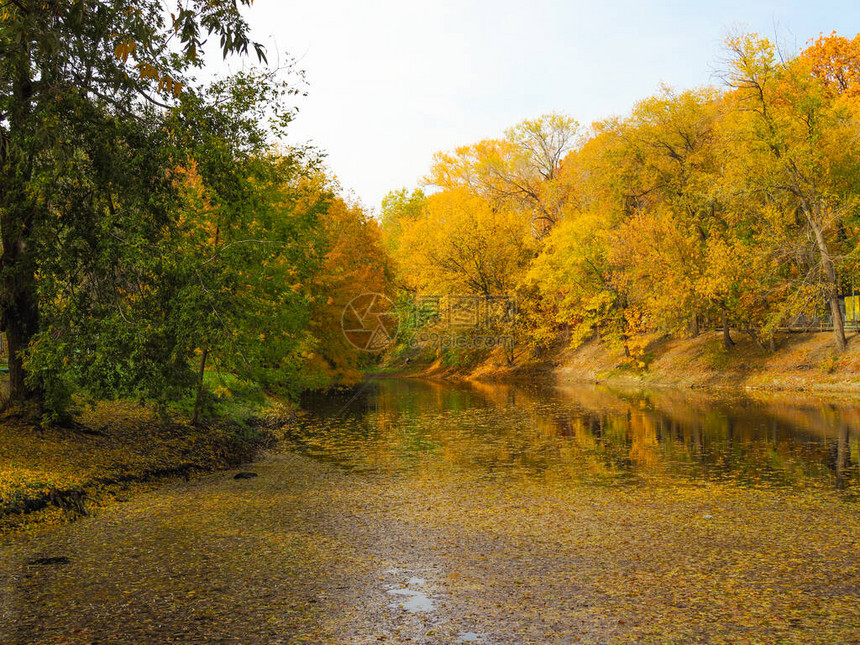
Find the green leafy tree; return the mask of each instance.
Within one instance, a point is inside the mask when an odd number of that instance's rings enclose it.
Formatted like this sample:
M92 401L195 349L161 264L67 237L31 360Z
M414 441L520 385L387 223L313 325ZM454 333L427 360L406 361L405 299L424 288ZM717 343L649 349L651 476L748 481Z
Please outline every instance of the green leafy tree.
M310 277L319 265L323 246L316 232L318 207L309 207L305 179L316 164L313 153L299 148L276 154L269 149L261 106L282 126L290 114L278 114L279 84L264 76L241 74L188 96L167 122L171 150L178 165L167 173L171 183L160 220L150 228L107 229L91 235L79 256L69 256L57 247L56 266L42 265L42 318L47 327L28 351L28 364L45 384L48 411L62 409L62 398L73 385L97 399L131 396L165 403L183 398L196 382L196 399L192 421L198 422L210 397L203 384L207 367L291 396L301 384L300 369L312 341L306 330L311 310Z
M9 342L10 397L15 401L42 401L50 374L26 369L25 352L40 331L49 331L39 318L47 294L76 301L70 310L82 321L93 314L92 306L107 289L135 287L134 272L144 277L159 267L143 265L118 277L117 268L127 263L129 253L143 255L140 244L157 236L171 219L176 192L169 171L178 164L166 120L190 85L193 69L201 65L202 44L214 37L225 56L254 49L264 59L263 49L251 41L239 7L251 0L194 0L180 2L169 17L162 3L151 0L90 1L86 0L16 0L0 8L0 235L3 239L0 260L0 322ZM114 353L98 357L107 367L119 352L126 357L151 349L124 336L111 346ZM167 355L175 342L167 331L156 342ZM169 294L162 289L139 294L162 304ZM51 335L44 335L40 342L50 343Z

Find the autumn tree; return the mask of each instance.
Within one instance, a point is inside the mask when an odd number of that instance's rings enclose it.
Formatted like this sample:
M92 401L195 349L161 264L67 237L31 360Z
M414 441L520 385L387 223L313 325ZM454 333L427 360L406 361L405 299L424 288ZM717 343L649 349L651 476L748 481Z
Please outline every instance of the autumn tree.
M537 288L542 298L555 304L552 322L571 333L571 343L574 347L579 345L596 331L600 337L620 345L629 353L630 316L627 284L622 273L618 271L614 261L611 241L613 232L610 222L598 211L589 211L567 219L551 232L540 255L533 261L527 277Z
M413 224L421 215L426 203L426 197L422 189L415 189L410 192L405 188L389 192L383 199L381 205L380 222L384 243L391 252L396 255L400 249L400 241L404 230Z
M817 78L822 81L831 93L838 96L843 96L851 102L856 102L860 97L860 33L851 39L840 36L835 32L827 36L821 36L814 40L806 49L802 51L800 57L809 64L811 73Z
M318 176L316 182L317 190L328 196L324 207L319 214L318 219L323 254L321 266L311 282L312 303L312 319L308 330L314 341L306 368L313 385L319 387L354 384L360 380L362 371L376 356L364 352L350 343L343 332L342 319L346 306L355 298L367 294L378 294L394 298L392 261L383 242L379 223L358 204L349 203L337 195L337 184Z
M495 208L483 197L461 187L449 189L428 197L423 214L401 236L401 265L407 267L403 278L409 287L419 291L442 294L461 293L488 296L512 293L532 254L528 237L528 225L514 210Z
M463 146L450 153L436 153L432 169L425 180L428 184L446 189L467 188L495 205L523 212L531 223L536 237L541 237L560 220L566 196L564 185L557 181L562 159L575 146L578 124L572 118L558 114L547 114L535 120L526 120L506 131L504 138L497 140L485 140L469 146Z
M590 137L564 159L558 180L570 198L565 201L562 221L547 236L528 273L528 282L539 295L541 302L531 308L543 312L544 319L533 324L544 336L551 327L569 334L575 347L594 334L629 353L631 337L640 326L641 313L633 305L629 278L620 263L623 259L616 235L618 228L632 217L640 187L631 181L626 166L631 162L626 153L623 124L617 118L594 124Z
M829 306L837 348L846 347L841 299L845 286L860 273L858 256L860 172L856 122L860 114L860 37L850 39L832 35L817 39L796 57L786 58L767 40L751 34L730 38L725 87L676 92L668 88L638 103L629 115L599 121L581 136L574 121L556 114L522 123L498 137L436 155L425 182L439 191L417 204L404 192L391 195L386 203L386 227L396 232L395 251L407 288L485 293L504 288L518 291L531 344L547 346L558 333L569 333L575 345L594 335L620 347L635 360L647 332L695 336L705 323L721 329L725 349L735 344L732 334L745 333L763 349L774 350L777 331L794 318L819 315L823 302ZM525 243L520 225L530 226L533 238Z
M729 327L737 326L759 339L760 329L766 326L768 298L773 295L774 265L766 261L772 253L755 233L753 220L743 218L752 213L730 195L722 174L730 151L720 127L727 108L723 95L711 88L677 93L666 87L659 94L637 104L630 116L615 123L618 141L612 152L615 198L626 213L613 237L616 261L629 283L630 299L647 317L651 329L678 335L696 335L706 319L722 326L725 347L733 345Z
M817 260L801 281L819 283L822 297L829 302L835 344L840 351L846 348L843 314L840 306L841 286L840 265L840 230L847 211L840 195L845 189L845 181L853 182L850 170L857 168L858 157L854 146L845 146L844 142L854 137L856 129L851 113L842 103L831 101L825 80L815 73L816 67L811 57L799 57L785 61L779 60L779 52L769 40L753 35L742 35L728 40L731 62L725 79L734 92L734 162L742 168L735 175L744 181L746 191L760 197L763 206L783 209L789 222L795 215L813 242Z
M618 143L612 153L620 190L615 197L628 212L614 237L619 261L631 282L632 296L648 313L652 325L674 333L696 333L700 320L710 306L696 287L706 273L705 252L708 239L724 230L718 201L712 188L716 163L713 145L713 128L719 113L718 95L712 90L689 91L678 94L665 87L660 94L637 104L631 116L616 124Z

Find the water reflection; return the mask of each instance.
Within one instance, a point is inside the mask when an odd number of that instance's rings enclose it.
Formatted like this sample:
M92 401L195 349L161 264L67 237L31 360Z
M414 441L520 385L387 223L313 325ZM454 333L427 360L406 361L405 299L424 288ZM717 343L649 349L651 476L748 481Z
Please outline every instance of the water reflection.
M386 472L427 472L440 468L460 468L481 477L528 476L577 482L646 484L722 481L748 486L787 487L827 486L853 493L860 488L860 404L833 403L791 395L715 396L691 390L626 391L591 385L555 386L470 383L459 385L410 379L382 379L365 383L360 390L338 395L313 395L303 401L304 412L296 426L287 430L287 437L300 451L355 469Z

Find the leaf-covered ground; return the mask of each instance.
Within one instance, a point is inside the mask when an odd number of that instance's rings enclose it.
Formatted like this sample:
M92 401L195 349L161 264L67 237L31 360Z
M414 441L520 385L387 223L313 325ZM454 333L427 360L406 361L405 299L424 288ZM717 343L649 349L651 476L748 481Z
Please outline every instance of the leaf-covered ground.
M151 490L82 522L21 533L0 549L0 641L12 643L455 643L860 643L860 517L857 507L827 494L730 488L722 485L614 489L566 485L556 481L477 479L462 473L401 476L352 473L288 452L270 455L252 467L260 477L241 481L224 472ZM69 563L37 565L30 561L67 556ZM422 611L408 612L411 600Z
M97 504L118 494L123 496L127 487L137 482L144 482L167 475L183 475L196 470L209 470L248 459L253 452L252 434L237 427L195 429L185 424L159 422L150 408L112 401L87 410L73 428L38 428L8 419L0 423L0 531L41 523L65 519L78 503Z

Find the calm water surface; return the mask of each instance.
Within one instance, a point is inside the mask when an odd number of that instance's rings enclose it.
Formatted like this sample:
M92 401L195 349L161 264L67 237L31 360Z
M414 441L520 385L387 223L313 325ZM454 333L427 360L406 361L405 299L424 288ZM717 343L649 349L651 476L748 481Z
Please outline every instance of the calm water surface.
M589 485L652 486L719 482L748 487L837 488L853 498L860 490L860 403L836 403L792 394L728 395L718 397L688 390L628 391L589 385L452 384L411 379L377 379L347 393L307 396L298 424L288 431L287 441L295 449L353 470L390 475L426 475L442 469L484 478L524 478L560 480Z

